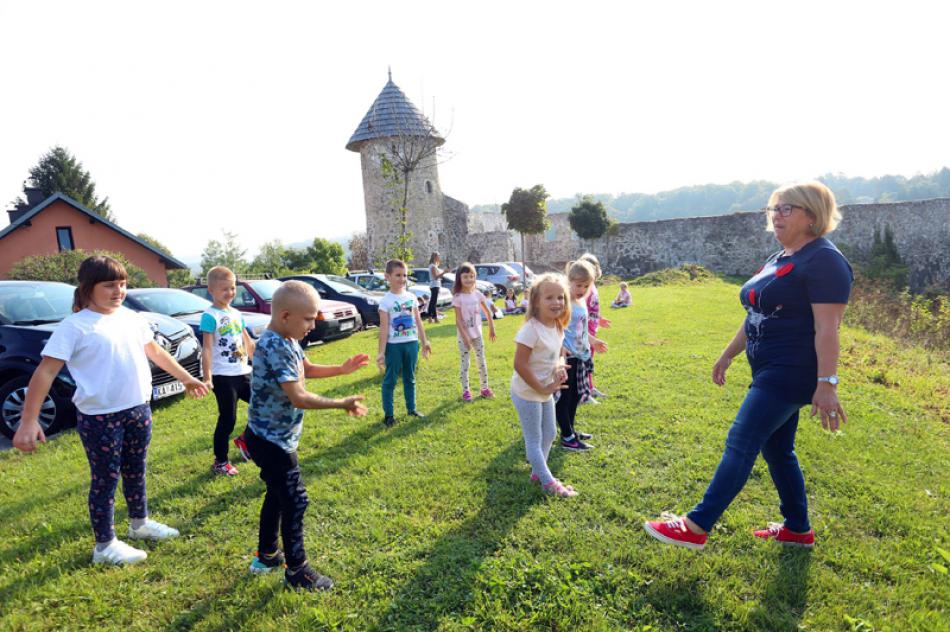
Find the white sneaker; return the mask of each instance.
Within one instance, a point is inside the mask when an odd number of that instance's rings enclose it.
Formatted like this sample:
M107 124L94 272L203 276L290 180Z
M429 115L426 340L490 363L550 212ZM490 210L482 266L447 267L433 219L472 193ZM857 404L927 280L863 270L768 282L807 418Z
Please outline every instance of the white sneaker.
M596 398L607 398L607 395L598 389L597 388L593 388L591 392L591 395Z
M147 518L145 523L137 529L133 529L130 525L127 536L131 539L163 540L178 537L180 534L178 530L158 522Z
M93 555L93 564L99 564L123 565L132 564L144 560L147 556L147 552L130 546L120 540L114 538L108 546L100 551L98 548L94 548Z
M587 396L589 397L585 399L580 402L582 404L587 404L598 405L601 403L598 401L592 396Z

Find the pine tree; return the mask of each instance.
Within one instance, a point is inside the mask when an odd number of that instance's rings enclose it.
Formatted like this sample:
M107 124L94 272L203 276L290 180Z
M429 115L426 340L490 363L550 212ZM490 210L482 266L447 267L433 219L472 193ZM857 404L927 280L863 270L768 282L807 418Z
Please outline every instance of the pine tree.
M30 177L26 185L40 189L45 197L58 193L65 194L102 217L110 221L115 221L107 197L100 201L96 195L95 186L90 174L76 158L64 147L56 146L40 158L39 163L30 170ZM21 198L17 202L21 204L25 203Z

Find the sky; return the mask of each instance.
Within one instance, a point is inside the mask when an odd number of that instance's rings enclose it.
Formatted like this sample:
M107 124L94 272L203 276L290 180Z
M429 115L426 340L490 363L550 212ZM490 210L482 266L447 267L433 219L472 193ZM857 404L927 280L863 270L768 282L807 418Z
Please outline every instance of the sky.
M154 235L184 261L196 261L208 241L231 229L252 256L263 242L337 238L366 229L359 158L344 145L386 82L389 66L394 81L445 135L449 159L439 167L442 190L469 205L504 202L514 188L542 183L555 198L584 193L656 192L681 186L761 179L783 182L837 172L853 176L930 173L950 164L950 83L948 79L950 4L927 2L678 2L652 3L584 1L372 2L355 3L203 1L149 3L92 1L0 0L0 201L6 206L19 195L30 168L54 145L64 145L82 162L124 229Z

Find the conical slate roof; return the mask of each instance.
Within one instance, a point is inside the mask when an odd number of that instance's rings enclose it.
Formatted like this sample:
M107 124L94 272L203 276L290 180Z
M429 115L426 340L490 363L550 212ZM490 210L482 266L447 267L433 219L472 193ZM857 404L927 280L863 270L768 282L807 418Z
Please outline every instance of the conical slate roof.
M346 145L346 149L358 152L363 142L379 138L401 136L430 136L438 140L438 145L444 144L444 140L435 128L421 112L415 107L398 86L394 84L390 76L389 80L366 114Z

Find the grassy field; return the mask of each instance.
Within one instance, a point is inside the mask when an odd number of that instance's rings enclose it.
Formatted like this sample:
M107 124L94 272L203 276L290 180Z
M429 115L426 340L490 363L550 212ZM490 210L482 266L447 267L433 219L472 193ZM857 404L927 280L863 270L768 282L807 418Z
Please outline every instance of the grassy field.
M253 553L263 485L250 463L232 480L210 475L214 401L177 401L157 408L149 464L150 512L183 532L179 540L147 545L149 559L128 569L91 566L92 537L86 507L88 468L76 433L71 432L31 455L0 453L0 629L233 630L337 629L556 630L950 630L948 574L950 369L925 353L851 328L843 331L842 400L851 420L844 432L831 437L813 421L802 422L797 438L819 544L811 553L753 540L751 530L779 517L775 492L763 461L700 553L660 545L645 534L640 523L664 510L687 511L699 498L720 457L726 431L749 383L748 366L739 359L721 390L708 379L711 365L742 319L735 285L716 280L692 284L633 288L634 309L608 312L615 325L603 333L611 352L598 361L598 384L611 398L579 410L579 427L594 433L595 450L586 454L552 452L552 470L581 493L572 500L549 499L530 483L516 413L506 397L518 317L498 321L499 342L487 346L495 401L460 402L453 318L429 329L436 355L419 370L419 406L428 416L383 429L379 400L380 378L372 367L347 377L311 382L311 390L333 396L366 393L371 415L355 420L335 412L307 413L299 456L311 500L306 519L306 542L313 565L337 581L332 594L298 594L283 589L279 575L252 576L246 572ZM375 331L308 351L313 362L336 363L355 352L375 353ZM127 526L124 500L116 500L119 532ZM608 286L602 294L608 303L617 291Z

